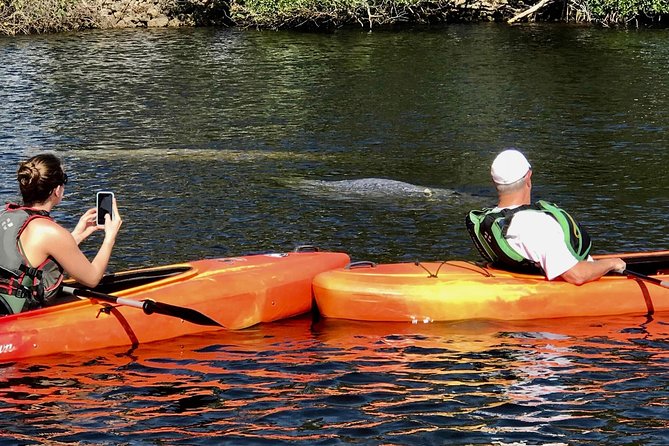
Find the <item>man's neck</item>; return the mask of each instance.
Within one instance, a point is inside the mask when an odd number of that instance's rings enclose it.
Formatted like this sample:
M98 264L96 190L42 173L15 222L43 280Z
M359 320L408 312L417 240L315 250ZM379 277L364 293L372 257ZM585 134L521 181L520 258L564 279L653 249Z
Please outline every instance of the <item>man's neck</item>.
M510 194L506 195L499 196L498 204L497 207L501 208L505 208L515 206L527 205L531 204L531 199L529 195L521 194Z

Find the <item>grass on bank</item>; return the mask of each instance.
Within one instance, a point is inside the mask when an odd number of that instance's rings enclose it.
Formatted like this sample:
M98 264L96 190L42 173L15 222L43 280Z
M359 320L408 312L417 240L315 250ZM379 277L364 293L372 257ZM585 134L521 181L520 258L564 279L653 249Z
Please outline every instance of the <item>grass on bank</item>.
M68 31L95 28L99 26L100 11L95 3L85 0L0 0L0 34L10 35Z
M541 0L510 0L506 2L497 0L309 0L233 0L231 7L232 17L239 25L263 28L285 28L306 27L317 28L324 25L338 26L356 24L366 28L385 25L479 21L504 21L538 3ZM604 26L648 26L669 27L669 0L549 0L545 7L532 16L530 20L553 22L576 22Z
M246 27L278 29L286 28L331 29L350 25L372 28L386 25L491 21L504 21L535 4L540 0L283 0L163 0L161 3L167 15L175 15L177 11L197 11L195 19L188 21L197 25L225 23ZM0 0L0 34L8 35L68 31L103 27L103 7L113 3L129 5L131 0ZM605 26L648 26L669 27L669 0L549 0L548 4L528 19L540 21L573 21ZM142 0L132 0L136 4Z

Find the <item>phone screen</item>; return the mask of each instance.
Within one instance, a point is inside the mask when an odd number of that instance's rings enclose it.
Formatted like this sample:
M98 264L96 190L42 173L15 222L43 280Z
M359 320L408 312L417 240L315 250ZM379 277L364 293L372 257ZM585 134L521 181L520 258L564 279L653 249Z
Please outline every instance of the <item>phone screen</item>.
M113 200L114 194L111 192L98 192L96 195L97 217L97 225L104 225L105 221L105 215L108 214L113 217Z

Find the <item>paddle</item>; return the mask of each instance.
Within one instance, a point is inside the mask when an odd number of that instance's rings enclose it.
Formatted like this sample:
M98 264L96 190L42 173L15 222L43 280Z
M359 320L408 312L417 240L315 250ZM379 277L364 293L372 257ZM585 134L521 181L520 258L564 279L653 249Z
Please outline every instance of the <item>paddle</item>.
M111 303L138 308L143 310L145 314L149 315L154 313L179 318L195 324L209 326L215 326L224 327L220 323L197 311L192 309L155 301L148 299L141 301L119 297L86 289L74 288L65 285L62 289L63 292L79 297L96 299Z
M669 281L665 281L645 275L625 269L621 272L629 277L633 277L664 287L669 289Z

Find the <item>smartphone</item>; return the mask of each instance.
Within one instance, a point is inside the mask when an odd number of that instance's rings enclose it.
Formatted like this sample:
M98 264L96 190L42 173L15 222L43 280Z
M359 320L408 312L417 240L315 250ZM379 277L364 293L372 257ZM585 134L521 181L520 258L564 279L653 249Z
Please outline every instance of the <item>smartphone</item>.
M97 225L102 226L105 224L105 215L108 214L113 218L113 207L114 193L107 191L99 191L96 195L97 221Z

